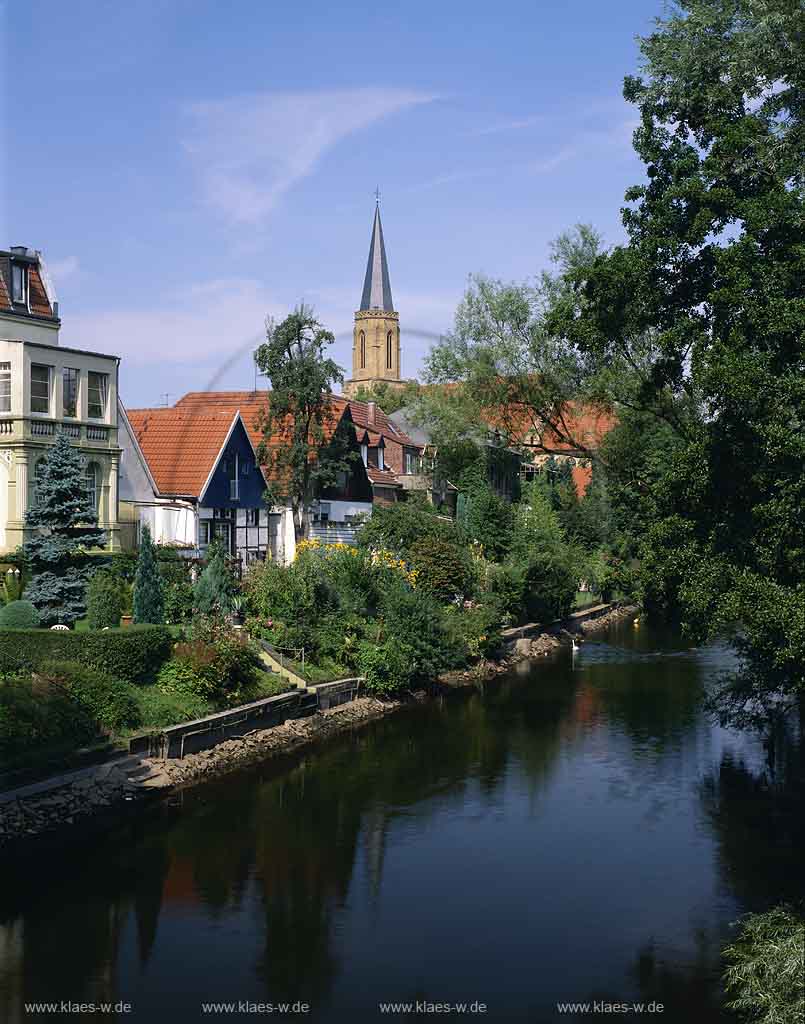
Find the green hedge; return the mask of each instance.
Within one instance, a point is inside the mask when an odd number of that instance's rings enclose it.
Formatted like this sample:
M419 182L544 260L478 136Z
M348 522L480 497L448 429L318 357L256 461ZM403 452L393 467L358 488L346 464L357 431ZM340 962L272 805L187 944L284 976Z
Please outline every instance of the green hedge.
M145 625L98 631L0 630L0 674L9 674L25 669L34 669L46 661L76 661L129 682L149 682L153 680L164 662L170 657L173 641L170 631L164 626Z

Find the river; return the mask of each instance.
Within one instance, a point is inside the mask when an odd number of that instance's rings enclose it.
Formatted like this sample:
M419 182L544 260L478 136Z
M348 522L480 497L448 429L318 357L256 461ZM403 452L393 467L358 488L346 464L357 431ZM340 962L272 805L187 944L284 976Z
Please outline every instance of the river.
M292 1019L327 1022L415 1019L380 1013L379 1004L406 1001L484 1004L487 1012L462 1016L494 1022L581 1020L591 1015L558 1012L557 1003L654 1003L654 1016L673 1023L731 1020L721 1008L720 952L741 913L801 895L802 829L794 740L785 745L772 774L757 739L714 726L701 709L706 686L732 663L730 650L718 645L692 650L668 628L628 622L588 640L575 655L568 649L474 691L400 712L318 749L187 790L170 802L136 812L130 822L105 835L4 869L0 897L0 1021L65 1018L23 1012L25 1002L129 1002L131 1011L71 1018L177 1023L212 1019L290 1019L243 1005L303 1001L311 1010ZM202 1003L235 1003L232 1013L204 1013Z

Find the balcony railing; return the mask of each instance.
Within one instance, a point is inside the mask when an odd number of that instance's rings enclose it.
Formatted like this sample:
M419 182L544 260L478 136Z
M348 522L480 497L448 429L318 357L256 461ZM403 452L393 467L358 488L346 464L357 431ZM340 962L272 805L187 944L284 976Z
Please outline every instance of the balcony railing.
M61 421L52 419L10 415L6 418L0 418L0 438L5 439L15 436L21 439L29 438L40 439L53 439L62 430L70 439L80 443L82 442L109 443L111 426L106 425L88 424L72 421Z

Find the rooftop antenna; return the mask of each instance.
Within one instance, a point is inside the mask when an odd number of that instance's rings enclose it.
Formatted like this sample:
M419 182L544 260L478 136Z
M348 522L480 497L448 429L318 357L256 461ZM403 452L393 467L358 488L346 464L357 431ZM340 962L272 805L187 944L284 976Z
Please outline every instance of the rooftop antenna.
M376 186L375 195L376 201L376 205L380 206L379 205L381 193L380 194L379 186Z

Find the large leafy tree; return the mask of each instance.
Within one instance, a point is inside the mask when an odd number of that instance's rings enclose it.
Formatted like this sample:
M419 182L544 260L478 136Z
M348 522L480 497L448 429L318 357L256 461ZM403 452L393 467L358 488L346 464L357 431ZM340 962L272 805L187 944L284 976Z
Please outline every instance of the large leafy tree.
M24 595L39 611L43 625L55 623L71 624L85 614L85 593L90 570L80 562L89 549L103 547L106 542L105 533L98 528L98 517L86 490L85 471L78 450L72 446L64 433L60 433L45 457L44 465L36 480L32 503L24 520L33 533L22 549L32 576Z
M725 719L763 724L782 714L805 688L805 311L805 59L805 10L799 0L685 0L641 42L643 73L626 79L624 94L640 110L634 145L646 167L646 180L628 191L623 219L629 242L604 252L594 233L581 227L559 239L552 251L559 270L528 287L476 279L457 314L455 333L430 358L433 378L460 381L477 405L497 402L515 421L526 419L584 450L563 413L573 399L614 407L625 429L599 456L609 460L616 519L626 520L617 498L624 497L641 517L634 530L646 601L679 613L693 635L730 630L743 655L743 670L724 686L717 703ZM638 427L645 429L648 452L641 448Z
M340 474L349 472L354 455L346 427L332 431L339 412L333 400L333 387L343 382L343 373L335 362L325 354L335 336L323 327L308 306L301 305L279 324L268 320L266 340L255 352L255 363L271 384L270 401L259 423L264 437L257 452L269 480L268 499L273 502L288 500L293 510L297 538L305 536L311 503L322 489L335 484Z
M666 415L678 441L655 488L653 517L643 549L646 595L664 607L678 606L691 631L701 635L739 623L738 641L745 667L722 691L719 704L725 717L744 722L763 721L781 713L805 686L805 395L805 58L805 8L796 0L688 0L641 43L645 73L626 79L624 93L641 111L634 145L646 166L647 182L629 190L623 217L630 242L600 256L575 279L576 292L553 310L548 326L594 362L636 362L652 340L639 399L642 408L672 410L686 399L698 412L690 418Z

